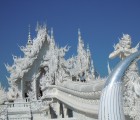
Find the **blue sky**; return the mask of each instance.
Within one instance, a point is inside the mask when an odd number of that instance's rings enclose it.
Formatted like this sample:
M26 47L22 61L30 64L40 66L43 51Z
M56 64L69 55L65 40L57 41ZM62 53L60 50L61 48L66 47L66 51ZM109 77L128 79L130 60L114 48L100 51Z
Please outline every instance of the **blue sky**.
M64 46L67 44L72 47L68 53L67 52L67 57L71 56L72 54L76 55L77 39L77 29L80 28L85 45L89 44L92 55L94 61L94 65L97 71L103 76L107 76L107 61L109 61L111 66L113 68L119 60L118 59L110 60L108 59L108 55L113 51L113 44L118 42L118 38L120 38L124 32L124 34L130 34L132 38L133 46L134 46L139 42L140 38L140 0L108 0L104 1L98 0L21 0L1 0L0 3L0 80L3 85L7 87L7 81L5 77L8 74L5 68L4 63L12 64L12 54L19 56L21 53L17 45L25 45L27 41L28 31L28 25L31 24L31 30L32 38L35 37L35 32L34 30L36 26L37 21L43 24L45 22L50 30L52 26L54 30L54 34L56 42L60 46Z

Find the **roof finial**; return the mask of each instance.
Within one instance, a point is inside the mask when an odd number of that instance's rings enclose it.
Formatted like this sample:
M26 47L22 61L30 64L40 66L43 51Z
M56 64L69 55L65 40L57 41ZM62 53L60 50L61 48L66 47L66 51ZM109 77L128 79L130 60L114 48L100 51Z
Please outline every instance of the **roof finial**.
M39 22L37 20L37 23L35 31L38 32L39 28Z
M30 25L29 23L29 27L28 40L28 46L30 44L31 46L32 43L30 31Z
M82 40L81 33L80 29L78 27L78 40L81 41Z
M51 28L51 39L53 39L54 38L53 33L53 28Z
M89 46L89 44L87 44L87 52L89 52L90 51Z
M28 36L28 40L31 40L30 29L30 23L29 25L29 29L28 27L29 31Z
M94 73L94 67L93 60L91 60L91 71L93 75Z
M81 37L81 32L79 27L78 30L78 37Z

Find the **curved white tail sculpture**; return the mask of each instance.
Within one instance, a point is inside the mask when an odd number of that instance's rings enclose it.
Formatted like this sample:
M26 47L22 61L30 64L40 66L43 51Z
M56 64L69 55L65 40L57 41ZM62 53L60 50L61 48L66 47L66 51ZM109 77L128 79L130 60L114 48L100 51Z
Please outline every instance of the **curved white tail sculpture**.
M100 103L99 116L99 120L125 120L124 111L123 113L122 96L122 78L124 73L131 63L134 60L138 57L140 56L140 51L139 51L135 53L134 53L119 63L112 72L109 76L106 82L102 92Z

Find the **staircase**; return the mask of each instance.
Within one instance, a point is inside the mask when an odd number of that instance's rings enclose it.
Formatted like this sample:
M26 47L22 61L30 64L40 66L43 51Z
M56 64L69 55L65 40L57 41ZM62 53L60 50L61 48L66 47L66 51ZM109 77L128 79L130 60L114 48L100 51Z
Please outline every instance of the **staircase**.
M8 117L7 115L8 120L31 120L31 114L30 103L28 102L22 102L24 103L18 102L20 103L8 103L7 106L7 113Z

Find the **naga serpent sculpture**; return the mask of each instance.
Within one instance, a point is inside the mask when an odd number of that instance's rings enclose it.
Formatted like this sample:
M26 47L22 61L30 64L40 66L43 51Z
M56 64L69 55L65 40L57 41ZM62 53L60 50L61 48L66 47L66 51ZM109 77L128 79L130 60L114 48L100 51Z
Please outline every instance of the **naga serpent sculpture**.
M123 113L123 108L122 91L122 78L125 72L130 65L134 60L140 56L140 51L134 53L123 60L119 63L111 73L108 78L102 91L102 93L100 101L99 116L99 120L125 120L124 111Z

